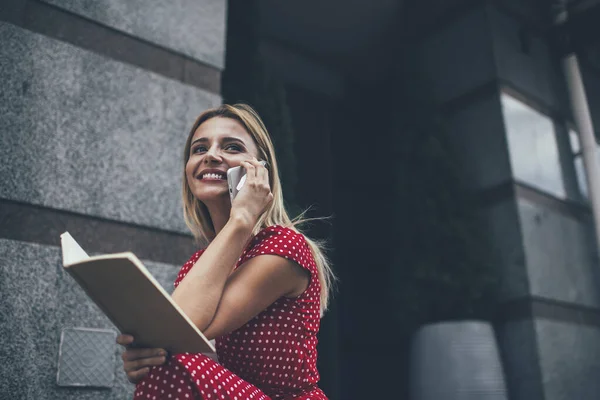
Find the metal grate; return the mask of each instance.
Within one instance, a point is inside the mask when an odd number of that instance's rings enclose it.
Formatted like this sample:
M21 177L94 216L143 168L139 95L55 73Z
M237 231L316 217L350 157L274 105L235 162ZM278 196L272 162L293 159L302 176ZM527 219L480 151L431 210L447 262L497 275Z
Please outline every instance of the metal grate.
M79 328L71 328L62 330L59 352L57 379L57 385L62 386L91 387L112 387L115 367L114 361L115 357L115 347L116 331L110 330Z

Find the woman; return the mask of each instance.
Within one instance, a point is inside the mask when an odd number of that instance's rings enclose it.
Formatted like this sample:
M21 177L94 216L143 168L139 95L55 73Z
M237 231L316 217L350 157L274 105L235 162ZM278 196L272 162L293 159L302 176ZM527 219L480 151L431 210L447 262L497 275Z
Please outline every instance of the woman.
M185 146L183 195L185 220L196 237L209 241L208 247L195 253L182 268L176 280L172 298L209 340L215 338L219 363L204 355L184 353L168 357L163 349L127 349L123 354L124 368L130 381L136 383L135 398L228 399L327 399L318 387L319 375L316 368L316 345L321 316L327 306L328 291L333 276L321 248L296 230L285 209L273 145L259 116L247 105L224 105L201 114L193 125ZM232 203L229 197L226 175L227 169L241 165L247 172L246 182ZM135 338L121 334L116 341L124 346L131 344ZM267 169L260 164L259 160L267 161Z

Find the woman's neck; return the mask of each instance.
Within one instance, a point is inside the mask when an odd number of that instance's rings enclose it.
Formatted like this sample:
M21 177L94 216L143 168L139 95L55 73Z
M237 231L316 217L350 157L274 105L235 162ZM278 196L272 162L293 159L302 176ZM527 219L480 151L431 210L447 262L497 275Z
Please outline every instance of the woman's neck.
M227 223L229 219L230 215L231 207L228 201L224 202L220 201L213 204L206 204L215 231L215 235L219 234L219 233Z

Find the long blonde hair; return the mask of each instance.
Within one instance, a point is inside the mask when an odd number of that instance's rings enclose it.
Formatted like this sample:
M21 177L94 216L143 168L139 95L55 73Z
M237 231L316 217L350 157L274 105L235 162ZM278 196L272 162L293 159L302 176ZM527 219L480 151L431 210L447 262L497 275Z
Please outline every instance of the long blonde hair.
M285 208L278 168L273 145L264 123L254 109L245 104L223 105L207 110L197 118L191 129L184 148L183 197L184 220L198 241L211 241L216 235L207 207L192 194L186 179L185 168L189 158L191 142L195 132L202 123L212 118L228 118L239 122L252 137L258 148L258 158L267 161L271 189L273 196L273 200L257 222L253 230L254 235L264 228L275 225L280 225L301 233L297 226L306 221L302 214L293 220L289 216ZM321 286L320 300L321 316L327 308L329 301L329 293L335 278L329 262L322 248L322 244L305 236L304 236L311 250L317 266L319 279Z

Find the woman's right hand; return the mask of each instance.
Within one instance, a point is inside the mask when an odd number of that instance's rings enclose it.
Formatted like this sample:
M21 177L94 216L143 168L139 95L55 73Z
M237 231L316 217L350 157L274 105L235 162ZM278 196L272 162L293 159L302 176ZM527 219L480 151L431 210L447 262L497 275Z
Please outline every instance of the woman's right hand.
M246 171L246 182L232 203L231 216L238 217L247 222L253 226L260 217L260 216L273 200L273 195L271 191L269 180L269 171L254 158L240 164Z
M127 346L133 343L134 339L132 335L121 334L116 338L117 343L126 347L125 351L123 352L122 357L124 364L124 370L129 381L135 384L148 375L151 367L162 365L166 362L167 353L164 349L150 348L128 348Z

